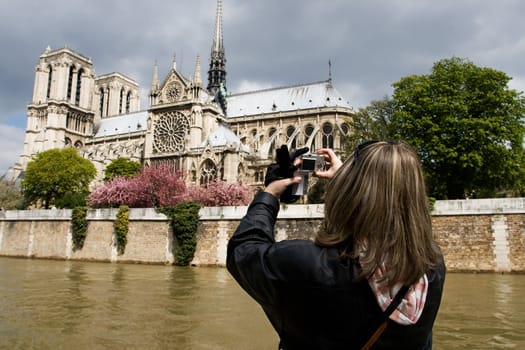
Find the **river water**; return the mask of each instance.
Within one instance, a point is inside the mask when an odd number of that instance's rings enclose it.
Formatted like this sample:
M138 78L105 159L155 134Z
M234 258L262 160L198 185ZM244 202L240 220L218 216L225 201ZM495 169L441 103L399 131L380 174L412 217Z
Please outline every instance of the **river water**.
M260 308L242 291L224 268L187 268L164 266L0 258L0 349L241 349L276 349L278 340ZM525 349L525 275L475 274L448 274L443 301L434 330L434 349Z

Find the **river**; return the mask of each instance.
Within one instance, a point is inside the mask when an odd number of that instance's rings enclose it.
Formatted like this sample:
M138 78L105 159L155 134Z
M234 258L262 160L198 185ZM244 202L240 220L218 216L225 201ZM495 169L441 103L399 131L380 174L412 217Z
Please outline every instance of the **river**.
M277 337L260 308L242 291L224 268L187 268L168 266L18 259L1 257L0 262L0 349L197 349L276 349ZM434 330L434 349L525 349L525 275L477 274L448 274L442 305Z

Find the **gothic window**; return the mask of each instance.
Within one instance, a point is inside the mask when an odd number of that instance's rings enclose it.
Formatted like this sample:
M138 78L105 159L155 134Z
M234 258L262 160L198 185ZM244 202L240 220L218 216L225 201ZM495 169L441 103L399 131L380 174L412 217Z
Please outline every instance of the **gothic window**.
M276 129L272 127L269 131L268 137L271 142L269 153L270 158L274 158L276 140L275 139L271 140L275 133L276 133Z
M344 123L341 124L341 129L344 135L348 135L349 129L349 128L348 124Z
M126 96L126 109L125 107L126 114L130 113L130 108L131 96L131 92L129 91Z
M84 72L82 68L78 71L77 78L77 83L75 97L75 105L77 105L77 107L80 103L81 90L82 82L82 76Z
M99 104L99 110L101 118L103 116L104 106L104 89L102 88L101 87L99 91L100 95Z
M48 78L47 90L46 97L49 98L51 97L52 79L53 77L53 70L51 65L49 65L48 68L49 69Z
M194 184L197 180L197 172L194 165L193 165L191 170L190 172L191 178L191 180Z
M257 151L259 147L259 140L256 139L257 134L257 130L255 129L254 128L251 132L253 146L255 151Z
M200 184L202 185L207 184L211 182L216 179L217 175L217 169L214 163L209 159L207 159L203 164L201 170Z
M72 91L74 72L74 66L70 66L69 71L68 83L67 92L67 100L70 101L72 95Z
M64 141L66 149L67 148L68 148L72 147L72 143L71 139L70 139L66 137Z
M174 112L168 112L161 114L155 123L154 127L153 148L155 152L160 153L180 152L184 150L186 136L189 131L190 126L188 117L180 112L176 111Z
M322 147L325 148L333 148L334 146L333 125L327 122L323 124L322 129Z
M297 145L296 144L296 139L294 138L290 144L290 139L294 133L295 131L295 127L291 126L288 126L286 133L287 135L287 141L290 145L291 150L292 149L296 149Z
M241 163L240 165L239 163L238 167L237 172L238 175L237 180L239 183L242 183L242 178L243 180L245 173L244 168Z
M122 114L123 101L124 95L124 89L123 87L120 91L119 108L119 115Z
M311 138L313 134L314 128L311 124L308 124L305 128L305 143ZM310 151L312 152L316 150L315 143L315 139L312 138L312 141L310 147Z
M256 183L260 183L264 182L264 171L262 170L256 170L255 173L255 181Z
M75 144L75 148L78 149L82 148L83 145L81 141L76 141Z

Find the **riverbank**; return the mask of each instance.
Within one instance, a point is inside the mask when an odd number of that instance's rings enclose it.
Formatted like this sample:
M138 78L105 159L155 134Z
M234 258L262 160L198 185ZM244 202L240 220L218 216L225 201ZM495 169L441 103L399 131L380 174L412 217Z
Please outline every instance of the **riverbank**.
M155 264L174 264L174 239L166 216L151 208L140 209L130 209L128 239L124 254L118 254L115 242L113 225L118 209L94 209L88 211L87 218L89 225L83 249L73 250L71 228L71 210L0 211L0 256L92 261ZM503 199L492 199L436 201L433 213L433 224L434 234L443 251L449 272L525 272L525 198L507 198ZM225 266L227 242L247 209L243 207L205 207L200 210L200 222L197 237L197 250L191 265L200 266ZM276 240L289 239L311 239L322 223L324 205L288 205L281 208L275 230Z

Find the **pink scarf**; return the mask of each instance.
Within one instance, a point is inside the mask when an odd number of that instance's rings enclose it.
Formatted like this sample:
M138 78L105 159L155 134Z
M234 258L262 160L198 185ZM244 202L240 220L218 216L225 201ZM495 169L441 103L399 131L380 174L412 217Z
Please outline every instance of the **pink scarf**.
M426 299L428 288L428 279L425 273L418 282L410 286L408 291L398 306L389 317L392 320L401 325L411 325L416 323L422 314ZM386 310L394 298L396 294L401 288L403 284L399 283L390 288L386 287L387 281L385 280L380 283L378 281L384 276L386 269L384 264L376 270L372 277L368 279L369 284L382 310Z

